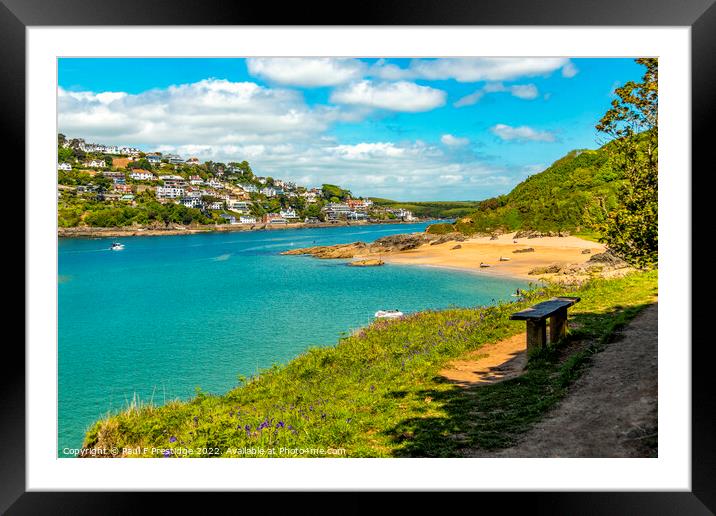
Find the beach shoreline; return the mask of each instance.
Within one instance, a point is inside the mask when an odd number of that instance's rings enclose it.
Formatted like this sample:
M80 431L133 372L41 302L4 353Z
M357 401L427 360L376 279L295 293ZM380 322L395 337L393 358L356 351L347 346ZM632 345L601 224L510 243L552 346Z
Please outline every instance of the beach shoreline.
M535 281L550 274L529 274L535 269L540 267L581 265L588 261L594 254L603 253L606 249L605 245L573 236L524 238L514 238L515 233L500 235L496 238L487 236L470 238L460 242L453 241L432 245L423 245L415 249L386 254L381 257L388 264L412 265L433 267L531 281ZM513 252L530 248L535 250L530 252ZM508 260L500 261L501 257Z
M615 269L622 269L627 265L617 259L617 263L606 255L590 262L591 257L606 252L606 245L573 236L538 236L534 234L518 237L519 232L500 235L468 237L459 233L436 235L422 232L383 237L372 242L358 242L293 249L281 253L287 255L311 255L318 259L352 259L361 262L372 260L382 263L439 268L533 282L545 278L575 279L596 272L612 274Z

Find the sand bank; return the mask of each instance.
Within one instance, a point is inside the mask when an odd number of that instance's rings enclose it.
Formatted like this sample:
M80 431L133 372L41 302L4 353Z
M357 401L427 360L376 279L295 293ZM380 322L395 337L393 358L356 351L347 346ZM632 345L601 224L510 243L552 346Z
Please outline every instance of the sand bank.
M476 237L460 242L453 241L434 245L423 245L415 249L385 254L381 258L388 263L393 263L441 267L468 270L481 274L500 275L530 280L535 280L542 276L528 274L537 267L548 267L556 264L562 266L585 263L593 254L604 252L605 248L603 244L585 240L574 236L562 237L522 238L514 240L513 233L499 236L495 241L488 237ZM513 251L534 248L533 252L516 253ZM582 254L585 249L589 250L590 254ZM500 257L510 259L500 262ZM490 266L481 268L481 264Z

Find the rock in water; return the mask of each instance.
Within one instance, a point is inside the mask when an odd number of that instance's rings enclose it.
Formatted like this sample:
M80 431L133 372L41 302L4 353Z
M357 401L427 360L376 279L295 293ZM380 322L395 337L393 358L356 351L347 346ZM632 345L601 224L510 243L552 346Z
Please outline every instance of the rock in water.
M366 259L347 263L348 266L357 267L368 267L385 265L383 261L379 259Z

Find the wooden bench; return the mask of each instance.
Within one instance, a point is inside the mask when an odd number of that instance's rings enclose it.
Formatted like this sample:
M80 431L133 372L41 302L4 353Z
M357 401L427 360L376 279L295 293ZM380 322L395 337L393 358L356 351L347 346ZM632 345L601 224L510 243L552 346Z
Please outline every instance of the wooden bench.
M567 309L580 301L580 297L557 297L537 304L531 307L511 315L510 320L525 320L527 328L527 351L544 346L547 342L546 327L546 319L550 318L550 341L555 342L566 335L567 325Z

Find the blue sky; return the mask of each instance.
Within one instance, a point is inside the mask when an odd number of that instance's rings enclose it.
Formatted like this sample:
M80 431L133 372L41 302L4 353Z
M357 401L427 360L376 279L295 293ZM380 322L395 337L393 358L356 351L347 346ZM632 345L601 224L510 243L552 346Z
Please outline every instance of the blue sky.
M249 161L257 174L295 180L309 187L327 182L350 188L354 194L408 200L477 200L505 193L530 174L540 171L572 149L599 147L595 124L609 107L615 86L641 78L643 68L630 59L500 58L388 59L295 58L206 59L63 58L58 61L59 132L98 143L132 145L147 151L157 150L219 161Z

